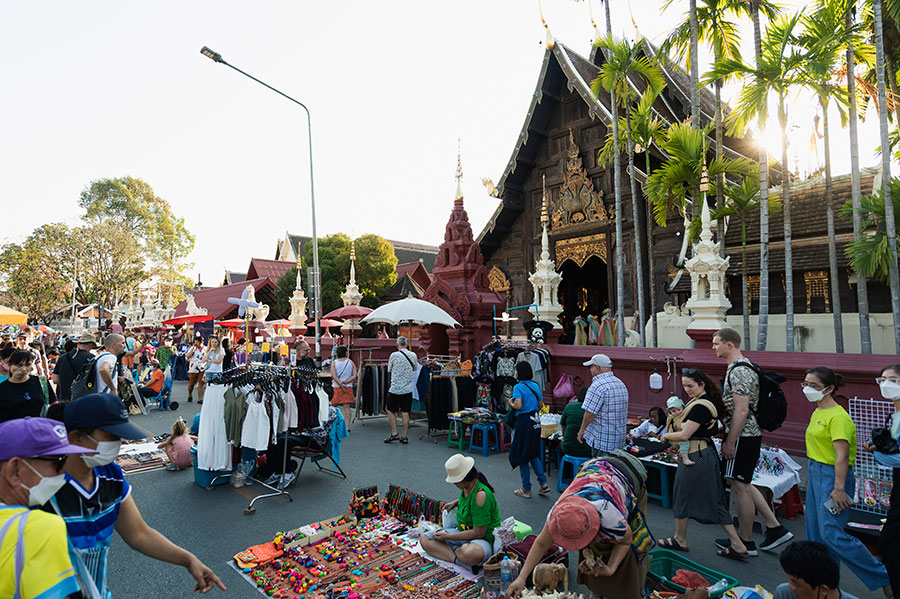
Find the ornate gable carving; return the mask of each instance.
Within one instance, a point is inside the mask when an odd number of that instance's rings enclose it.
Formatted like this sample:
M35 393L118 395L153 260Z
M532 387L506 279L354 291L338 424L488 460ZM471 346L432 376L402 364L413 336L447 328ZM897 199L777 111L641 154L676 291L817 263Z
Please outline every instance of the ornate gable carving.
M489 288L494 291L504 293L509 291L511 286L510 282L507 276L499 267L495 265L491 269L488 274Z
M553 230L563 230L580 224L595 222L602 223L608 220L609 216L602 200L602 191L596 191L584 167L579 148L575 142L573 129L570 129L567 150L567 156L564 181L561 187L559 199L553 203L551 221Z

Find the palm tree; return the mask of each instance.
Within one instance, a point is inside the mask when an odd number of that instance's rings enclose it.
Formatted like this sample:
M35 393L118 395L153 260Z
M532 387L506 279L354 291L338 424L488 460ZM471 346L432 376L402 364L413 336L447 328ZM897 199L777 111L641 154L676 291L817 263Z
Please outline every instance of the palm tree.
M794 351L794 304L792 261L792 243L790 193L790 174L788 158L788 135L787 131L789 115L788 96L791 89L800 82L805 60L804 54L798 50L795 32L802 17L802 11L792 16L780 15L770 22L762 46L762 52L755 68L740 61L726 60L716 64L708 77L715 78L736 73L745 75L748 79L739 94L735 110L728 116L731 123L729 133L742 133L753 117L768 113L768 103L770 92L776 95L778 121L781 128L782 164L782 198L783 207L786 304L786 351Z
M710 46L712 50L714 62L719 62L725 59L741 60L739 30L732 20L748 14L748 4L742 0L702 0L696 11L698 26L698 40ZM690 18L674 28L659 50L677 62L685 58L685 53L690 52L692 57L698 52L691 52L691 22ZM714 81L715 97L715 135L716 159L721 159L724 154L724 135L721 92L725 79L720 77ZM761 0L760 9L771 18L779 11L778 6L767 0ZM724 178L716 181L716 207L721 208L723 201ZM723 258L726 250L724 242L725 222L720 220L716 226L721 238L720 249ZM665 0L664 10L670 7L674 0Z
M856 56L853 37L848 40L846 59L848 114L848 119L850 142L852 218L854 242L858 242L861 237L862 222L861 201L861 189L859 157L857 113L857 98L855 68ZM867 292L867 281L858 274L857 279L857 299L860 329L861 353L866 354L872 354L872 349ZM845 15L845 30L850 30L854 24L853 9L852 3L848 8Z
M741 265L743 330L744 348L750 350L750 307L748 287L747 258L747 221L752 213L759 209L760 193L758 174L754 173L745 177L740 185L729 187L722 191L726 201L722 207L713 212L712 217L722 220L728 217L739 219L741 230ZM768 196L769 214L776 214L780 209L780 202L777 196Z
M618 130L621 135L624 130L625 136L618 140L618 144L624 144L628 149L630 178L631 182L633 227L634 235L634 250L638 295L639 315L642 321L646 317L643 290L642 246L640 242L641 230L640 226L636 171L634 167L634 154L644 152L647 164L646 170L649 174L649 146L661 135L661 127L653 109L653 103L662 89L662 77L658 67L653 65L659 76L657 89L651 86L647 88L637 104L626 108L626 117L620 117ZM648 268L650 275L650 313L655 326L655 287L653 279L655 268L652 246L651 213L648 201L646 207L647 225ZM597 164L604 166L608 166L613 156L614 149L617 145L610 131L604 145L598 153ZM642 346L646 346L645 329L641 321L640 332ZM653 343L655 347L657 336L654 327Z
M618 41L608 34L595 43L605 54L605 60L597 76L591 84L592 92L597 96L602 88L609 92L611 97L615 201L617 312L617 340L620 345L624 345L624 253L622 245L622 198L620 165L618 109L619 104L627 107L636 95L631 86L633 81L641 82L649 89L658 90L662 88L663 82L661 73L649 58L642 55L640 40L633 45L625 41ZM645 307L643 303L643 285L639 283L637 287L639 315L645 314ZM630 121L627 122L629 165L633 178L633 156L630 139ZM640 246L637 246L635 267L638 273L643 273ZM637 215L636 187L632 182L632 196L633 215ZM639 244L639 235L634 241ZM643 340L643 326L641 335Z
M891 297L895 346L895 351L900 354L900 273L898 273L896 240L896 224L894 218L894 206L891 197L891 188L889 139L887 101L885 81L885 58L881 0L872 0L873 9L876 55L876 69L879 106L883 107L879 112L879 117L882 164L882 192L884 199L885 229L890 260L888 266Z
M835 341L836 352L843 353L844 349L837 254L834 225L834 214L830 146L829 108L832 99L836 99L844 121L846 116L841 101L846 98L839 81L835 82L834 75L842 53L847 45L847 36L851 32L844 32L845 16L849 0L820 0L812 13L804 17L805 30L799 42L806 50L806 68L802 74L802 84L811 89L816 95L822 111L824 155L826 220L827 226L829 265L831 283Z
M851 262L852 269L859 276L870 278L877 278L888 282L890 275L890 265L893 258L887 233L888 211L885 204L883 188L875 191L872 195L861 197L861 211L863 215L860 239L852 242L846 249L846 253ZM892 212L896 228L896 219L900 213L900 177L890 181ZM842 215L849 217L856 211L851 200L843 205L841 211Z
M668 216L674 212L684 215L689 197L699 204L698 192L703 158L706 148L706 138L710 129L696 129L684 123L675 123L668 128L662 141L659 145L667 157L664 163L649 176L646 189L653 206L656 224L666 226ZM755 166L751 161L742 158L738 159L723 158L715 160L709 165L708 172L710 178L722 174L731 179L740 179L755 171Z

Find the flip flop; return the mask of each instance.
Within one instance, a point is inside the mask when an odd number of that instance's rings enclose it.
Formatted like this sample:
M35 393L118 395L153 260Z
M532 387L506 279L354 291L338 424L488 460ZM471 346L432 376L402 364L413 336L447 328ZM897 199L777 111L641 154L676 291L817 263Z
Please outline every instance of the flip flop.
M684 552L689 552L689 548L684 546L679 543L675 537L668 537L670 538L665 538L658 541L658 545L663 548L673 550Z
M400 437L399 440L401 444L408 444L408 437Z
M744 561L749 557L747 553L739 553L729 546L726 550L721 549L717 549L717 555L723 557L734 560L739 561Z
M541 495L545 495L551 492L551 489L549 485L545 484L537 492Z
M517 496L528 499L530 499L532 496L531 492L527 491L523 491L525 490L521 489L516 489L513 493Z
M401 438L397 435L393 434L392 435L385 439L384 438L384 443L390 443L394 441L398 440Z

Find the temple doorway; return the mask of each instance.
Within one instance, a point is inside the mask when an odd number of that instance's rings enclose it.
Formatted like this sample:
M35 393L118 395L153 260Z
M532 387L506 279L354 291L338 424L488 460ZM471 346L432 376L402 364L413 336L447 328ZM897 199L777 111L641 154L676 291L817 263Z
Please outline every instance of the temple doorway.
M591 256L580 266L570 258L561 265L562 282L559 289L559 299L563 309L560 319L564 330L560 343L571 343L574 338L574 330L572 322L577 316L593 315L600 317L605 309L609 307L608 279L607 266L599 256Z

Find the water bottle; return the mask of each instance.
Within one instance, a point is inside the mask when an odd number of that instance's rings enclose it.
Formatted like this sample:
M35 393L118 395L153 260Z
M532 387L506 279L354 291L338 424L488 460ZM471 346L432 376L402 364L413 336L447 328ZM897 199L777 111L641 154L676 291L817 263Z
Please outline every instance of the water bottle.
M706 588L710 595L717 592L726 591L731 585L724 577L712 585Z
M512 581L512 563L505 555L500 565L501 577L500 593L505 593L509 585Z

